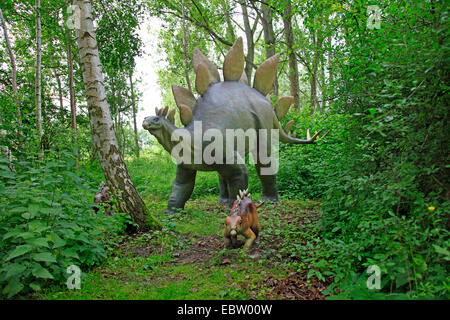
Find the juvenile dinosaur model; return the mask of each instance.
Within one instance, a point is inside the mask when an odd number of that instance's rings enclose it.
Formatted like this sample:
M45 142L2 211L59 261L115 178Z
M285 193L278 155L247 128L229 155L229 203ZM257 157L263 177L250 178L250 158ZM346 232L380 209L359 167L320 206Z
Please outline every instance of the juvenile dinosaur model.
M282 142L293 144L313 144L320 133L317 131L311 138L308 130L306 140L296 139L296 133L290 134L293 121L288 122L283 131L280 121L284 118L293 102L293 96L280 97L273 108L267 96L272 87L280 55L276 54L261 64L256 70L252 87L248 86L248 80L244 72L244 55L242 38L239 38L233 45L225 58L223 66L223 83L215 65L211 62L196 48L193 55L193 65L196 76L195 87L200 96L196 98L191 91L173 84L172 89L176 104L180 112L180 119L184 127L183 132L194 138L185 140L189 147L189 152L183 150L184 161L179 161L166 213L173 213L178 209L183 209L193 190L197 171L217 171L219 175L220 193L219 201L231 206L239 191L248 189L248 171L243 160L253 147L264 149L268 158L272 157L273 150L272 143L275 131ZM181 130L174 125L175 108L169 111L167 106L163 109L156 108L156 115L144 118L143 127L156 137L160 144L171 154L178 150L179 140L173 139L173 135ZM253 160L262 185L262 198L277 202L276 171L266 170L273 165L258 155ZM208 132L220 133L223 138L221 142L216 137L213 142L224 150L231 145L233 149L222 154L217 150L211 153L218 162L195 158L196 151L207 152L212 139L205 141ZM250 128L259 133L255 141L244 135L245 148L237 148L239 135L227 136L227 131L247 132ZM200 134L203 139L200 143L195 142L195 134Z
M100 210L98 205L106 204L105 205L104 215L111 216L113 215L113 203L111 200L111 194L110 194L108 185L105 183L103 181L97 193L94 198L94 203L98 204L94 206L93 205L93 209L96 214Z
M237 242L237 235L243 235L246 239L244 246L245 251L249 249L259 234L259 230L256 207L257 208L264 204L264 202L255 205L251 199L247 189L244 191L239 191L240 194L237 196L237 200L235 200L231 210L230 215L226 217L225 221L224 240L227 247L235 246Z

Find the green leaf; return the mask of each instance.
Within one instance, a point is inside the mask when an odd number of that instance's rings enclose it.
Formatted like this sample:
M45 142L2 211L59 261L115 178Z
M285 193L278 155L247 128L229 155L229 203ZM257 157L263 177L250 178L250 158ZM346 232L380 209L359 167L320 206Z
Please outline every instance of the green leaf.
M51 236L51 240L54 243L53 248L58 248L63 246L66 245L67 242L58 236L58 235L54 233L53 232Z
M3 236L3 240L6 240L12 237L14 237L23 232L22 230L12 230L8 232Z
M32 249L32 246L28 245L23 245L16 247L8 256L6 260L7 261L20 256L28 252Z
M446 249L436 245L433 245L434 248L437 253L442 254L448 257L449 255L450 257L450 252Z
M79 259L79 257L76 251L70 248L68 249L66 249L61 252L61 254L68 257L72 257L78 259Z
M408 278L407 274L397 274L396 279L396 288L398 288L402 286L408 282Z
M54 257L51 252L41 252L43 253L38 253L33 255L33 259L36 261L45 262L57 262L57 261Z
M17 207L10 209L9 212L12 213L20 213L27 212L28 208L24 207Z
M28 212L26 212L22 214L21 217L28 220L29 219L31 218L31 214Z
M29 286L35 291L41 291L41 288L39 284L32 282L34 283L30 283Z
M6 278L10 278L14 276L24 272L25 271L27 267L22 264L17 263L13 263L15 264L12 264L7 267L8 271L6 275Z
M37 246L49 248L48 239L44 238L34 238L36 239L31 239L27 241L27 243L32 245Z
M10 281L3 291L3 293L7 294L7 297L10 298L21 292L23 290L24 286L22 283L16 280L12 280L14 281Z
M32 274L37 277L39 278L48 279L54 279L54 278L50 272L39 264L36 264L32 270Z

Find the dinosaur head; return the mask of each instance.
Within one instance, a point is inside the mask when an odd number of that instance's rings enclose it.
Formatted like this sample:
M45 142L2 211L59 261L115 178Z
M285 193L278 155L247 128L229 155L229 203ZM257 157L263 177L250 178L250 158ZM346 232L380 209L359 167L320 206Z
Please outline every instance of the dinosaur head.
M237 215L231 215L226 217L225 222L226 228L227 228L230 235L232 236L236 236L238 232L242 231L241 230L241 226L242 220L241 216Z
M233 236L245 230L249 227L248 222L248 215L264 204L264 202L259 202L261 203L255 205L251 199L248 189L243 191L240 190L236 200L235 200L231 209L230 215L226 217L225 222L226 229L229 234Z
M156 137L159 142L169 153L173 146L171 139L172 132L177 128L174 124L174 120L175 110L173 109L169 111L167 106L163 109L155 108L155 116L150 116L145 118L142 125L144 129L149 131L152 135Z
M151 133L155 132L157 130L162 130L162 128L164 125L164 120L168 120L161 116L150 116L145 118L142 125L143 125L143 128L147 130Z

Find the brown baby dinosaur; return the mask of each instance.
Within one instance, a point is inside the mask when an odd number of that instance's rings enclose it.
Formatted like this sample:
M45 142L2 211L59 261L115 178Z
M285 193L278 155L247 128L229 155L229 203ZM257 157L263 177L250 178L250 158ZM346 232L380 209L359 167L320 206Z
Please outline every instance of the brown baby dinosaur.
M237 242L237 235L239 234L243 235L246 239L244 246L244 251L247 251L252 245L259 233L259 228L257 218L257 210L264 202L255 205L253 201L249 197L248 189L243 191L239 191L239 194L234 202L229 216L226 217L225 221L224 240L227 247L235 246Z

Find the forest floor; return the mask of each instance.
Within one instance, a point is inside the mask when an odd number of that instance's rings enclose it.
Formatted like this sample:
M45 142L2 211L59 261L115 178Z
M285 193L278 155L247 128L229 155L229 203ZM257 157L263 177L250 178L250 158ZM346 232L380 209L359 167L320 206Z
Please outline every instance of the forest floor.
M320 281L314 276L309 275L307 266L302 264L296 254L298 248L306 243L306 238L310 237L309 229L318 219L317 213L320 203L312 201L283 200L275 204L264 204L258 211L259 223L261 227L260 237L248 253L243 253L241 249L226 249L222 238L224 219L228 212L227 208L217 202L217 197L209 197L188 201L185 211L169 216L164 215L165 201L147 200L150 209L162 222L164 226L162 230L122 236L111 241L108 257L101 265L83 273L80 290L63 290L59 287L50 288L35 298L43 299L217 299L325 299L323 292L331 281Z

